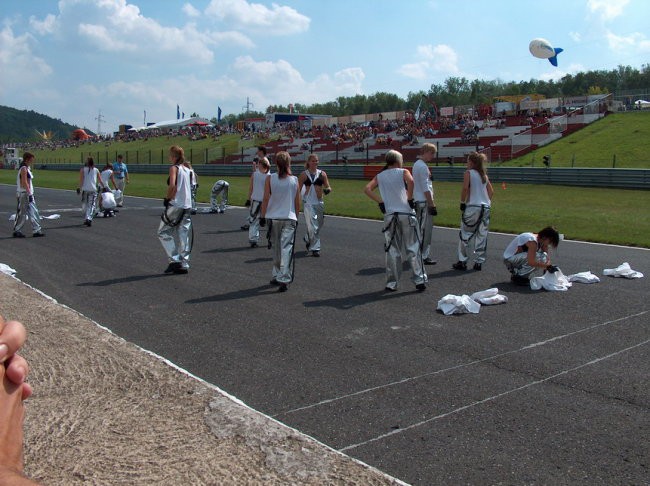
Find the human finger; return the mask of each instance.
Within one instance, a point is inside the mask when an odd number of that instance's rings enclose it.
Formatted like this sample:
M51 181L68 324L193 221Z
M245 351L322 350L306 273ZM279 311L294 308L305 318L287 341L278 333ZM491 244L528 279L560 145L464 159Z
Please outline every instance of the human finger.
M26 331L23 325L17 321L5 321L0 334L0 364L16 353L23 345L26 339Z

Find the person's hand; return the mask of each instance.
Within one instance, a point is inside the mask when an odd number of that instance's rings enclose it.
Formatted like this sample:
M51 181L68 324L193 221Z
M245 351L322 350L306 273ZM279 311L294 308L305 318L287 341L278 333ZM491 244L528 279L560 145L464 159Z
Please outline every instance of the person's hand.
M24 327L17 321L6 321L0 316L0 372L0 378L2 382L0 389L0 484L33 484L22 475L23 465L23 433L24 411L23 400L31 396L31 387L24 382L28 371L28 366L26 361L16 353L24 343L26 335Z
M379 202L381 203L378 203L379 208L382 214L385 214L386 212L386 210L384 202Z
M546 269L549 273L554 273L558 271L558 267L554 265L548 265Z
M408 199L408 204L411 209L415 209L415 204L414 199Z
M81 194L81 190L80 188L76 188L76 192L78 196L79 195Z
M324 188L323 191L324 194L327 195L331 192L331 189L329 188Z
M429 207L428 208L428 214L432 216L436 216L438 214L436 206L431 206Z
M245 203L245 207L250 207L251 205L251 200L249 199L247 199Z
M460 204L460 210L464 212L466 208L466 203L462 202Z
M34 197L31 193L28 197L28 199L29 203L33 203L34 201Z
M260 227L265 227L266 225L266 218L262 217L259 219L259 223Z
M163 199L163 204L165 208L168 208L170 204L170 199L166 198Z
M0 366L8 379L16 385L22 385L23 389L23 399L28 398L32 393L31 386L25 383L29 368L26 360L21 356L15 353L22 347L26 339L26 332L24 326L18 321L5 321L0 314L0 362L5 366Z

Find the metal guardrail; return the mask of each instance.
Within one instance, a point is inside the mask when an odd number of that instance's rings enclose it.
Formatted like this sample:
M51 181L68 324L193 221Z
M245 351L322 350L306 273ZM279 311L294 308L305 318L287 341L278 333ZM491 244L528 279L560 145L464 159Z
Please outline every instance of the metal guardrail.
M494 183L498 182L536 184L637 189L650 189L650 169L580 168L560 168L498 167L492 166L489 170L490 179ZM363 165L339 164L337 165L320 165L321 169L325 170L331 179L370 179L382 165ZM214 176L218 177L237 176L249 176L251 172L251 165L247 164L232 165L212 164L207 165L195 165L194 168L199 176ZM465 167L439 166L431 166L434 181L445 181L458 182L462 181ZM133 173L166 174L170 165L143 165L129 164L129 171ZM37 164L36 170L50 170L79 171L79 166L68 164ZM294 166L295 173L302 169L301 164Z

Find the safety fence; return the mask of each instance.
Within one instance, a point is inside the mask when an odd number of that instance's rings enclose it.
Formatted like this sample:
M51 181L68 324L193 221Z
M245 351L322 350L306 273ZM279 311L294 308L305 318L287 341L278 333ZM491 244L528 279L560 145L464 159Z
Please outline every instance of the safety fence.
M562 168L504 167L492 166L489 171L490 178L493 183L515 183L618 188L650 190L650 169L598 168ZM326 171L329 177L335 179L348 179L369 180L382 170L383 165L354 165L350 164L324 165L320 164L320 168ZM199 176L211 176L216 177L239 176L248 177L251 173L251 165L209 165L193 166ZM464 167L442 166L432 166L431 170L434 181L447 181L458 182L463 181ZM129 172L133 174L167 174L170 165L151 164L129 164ZM69 164L36 165L38 170L79 170L79 166L73 167Z

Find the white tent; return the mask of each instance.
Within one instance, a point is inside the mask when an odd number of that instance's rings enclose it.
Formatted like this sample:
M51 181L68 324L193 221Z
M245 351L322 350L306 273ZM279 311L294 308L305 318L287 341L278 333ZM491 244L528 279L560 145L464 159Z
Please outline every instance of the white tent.
M642 100L638 100L634 102L634 104L637 109L641 109L650 108L650 102L648 101Z
M201 117L189 117L191 118L186 118L167 121L159 122L152 125L146 127L146 129L168 129L181 128L187 126L206 126L210 124L209 120Z

